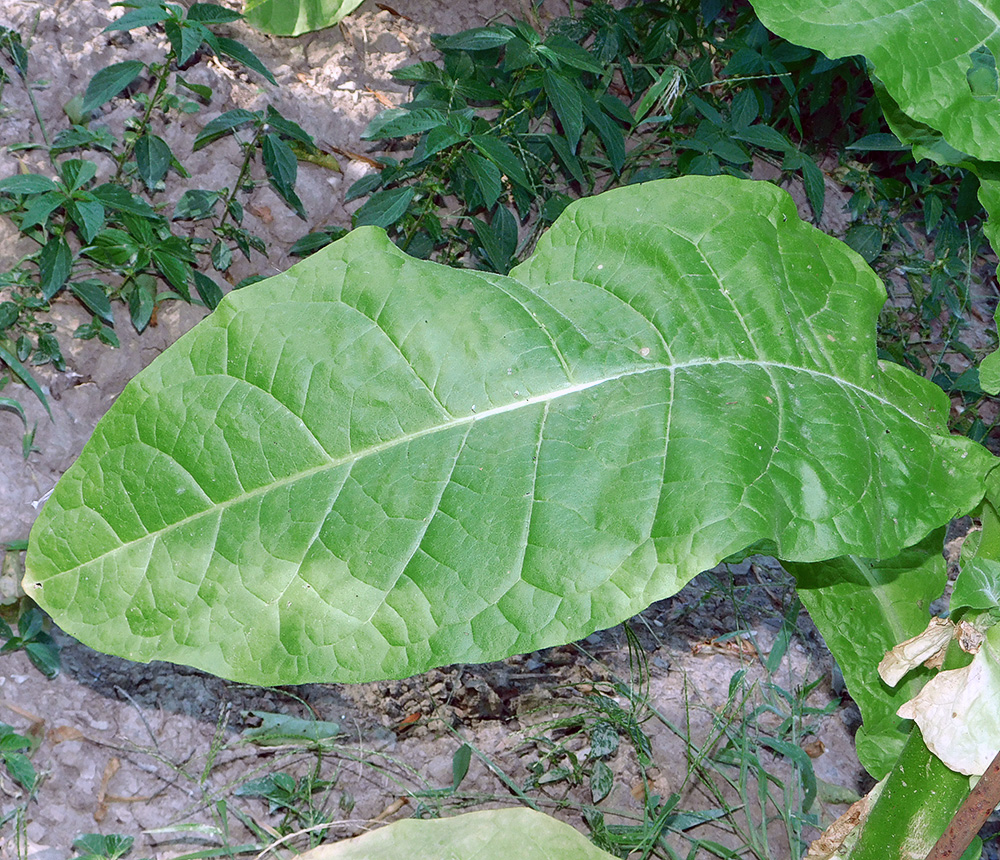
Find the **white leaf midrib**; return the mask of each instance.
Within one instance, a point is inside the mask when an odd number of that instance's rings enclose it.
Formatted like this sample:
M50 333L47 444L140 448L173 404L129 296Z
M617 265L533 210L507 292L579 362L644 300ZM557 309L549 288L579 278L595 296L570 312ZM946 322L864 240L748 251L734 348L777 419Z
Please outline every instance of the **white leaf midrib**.
M429 426L336 458L330 458L324 463L292 474L219 502L212 503L206 508L134 540L122 543L73 567L48 576L50 580L70 575L99 561L148 541L153 541L200 518L217 515L226 509L328 470L336 469L434 434L448 431L521 409L549 403L609 383L654 372L666 372L673 378L678 371L702 367L741 366L790 371L828 380L898 413L908 420L921 426L928 426L897 404L874 392L848 380L828 372L786 363L754 359L720 358L702 358L670 364L652 362L648 365L565 386L559 389L528 397L462 416L453 416L451 420Z

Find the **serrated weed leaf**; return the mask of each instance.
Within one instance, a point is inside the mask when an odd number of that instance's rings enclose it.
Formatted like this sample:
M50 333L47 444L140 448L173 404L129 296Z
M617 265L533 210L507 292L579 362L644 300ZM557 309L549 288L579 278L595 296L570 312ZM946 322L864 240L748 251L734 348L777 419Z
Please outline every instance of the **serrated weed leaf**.
M745 546L766 540L786 560L813 561L846 555L889 557L979 501L992 456L977 444L947 433L948 400L939 388L898 366L876 364L873 336L885 289L857 255L798 219L792 198L773 186L721 177L689 177L634 186L571 204L511 277L453 269L407 257L375 229L357 230L278 276L229 294L212 315L158 358L125 389L47 503L32 532L24 588L68 633L98 648L138 660L185 662L233 679L269 684L399 677L453 662L480 662L568 641L624 620Z
M99 107L122 91L136 79L145 67L141 61L130 60L113 64L99 71L94 75L89 83L80 109L83 114L87 114Z

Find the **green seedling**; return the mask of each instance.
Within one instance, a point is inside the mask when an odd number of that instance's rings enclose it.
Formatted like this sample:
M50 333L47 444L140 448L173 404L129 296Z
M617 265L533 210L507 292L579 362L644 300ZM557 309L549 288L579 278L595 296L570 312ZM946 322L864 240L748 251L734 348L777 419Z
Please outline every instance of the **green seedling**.
M56 676L60 669L59 649L52 636L44 631L45 616L43 612L22 598L20 613L16 623L18 633L14 633L10 626L4 619L0 617L0 636L6 640L0 648L0 655L23 649L30 660L42 673L51 678Z
M73 847L79 854L75 856L73 860L118 860L125 857L131 852L134 841L133 837L114 834L103 835L103 834L90 833L78 836L73 843Z

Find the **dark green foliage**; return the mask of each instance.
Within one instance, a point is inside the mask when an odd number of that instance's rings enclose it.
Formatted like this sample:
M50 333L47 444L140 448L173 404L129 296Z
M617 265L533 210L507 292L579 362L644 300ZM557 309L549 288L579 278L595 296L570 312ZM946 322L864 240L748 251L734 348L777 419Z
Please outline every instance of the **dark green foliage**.
M127 305L133 326L140 332L150 323L159 302L170 299L199 302L213 310L223 293L213 278L198 269L210 265L221 273L231 266L232 251L266 253L265 242L242 227L243 210L236 195L255 185L250 168L259 154L266 180L301 218L306 214L295 189L298 155L316 152L310 135L269 106L263 111L232 110L209 122L191 144L195 151L227 135L237 135L244 155L231 189L192 189L184 193L167 219L157 198L173 175L187 177L187 171L156 128L174 111L193 113L212 100L212 88L186 80L180 72L201 51L234 58L272 83L274 79L256 56L241 44L213 33L210 27L240 19L240 14L213 4L197 3L188 10L161 0L117 3L128 10L105 31L127 31L142 27L162 29L170 46L162 61L149 63L126 59L96 71L71 114L76 121L50 141L39 116L42 133L47 150L52 174L21 174L0 179L0 212L11 218L22 234L37 242L37 249L0 276L0 289L6 288L0 306L0 365L25 384L48 406L28 367L49 363L61 371L65 367L54 324L45 319L52 302L62 293L70 293L94 316L72 335L117 346L111 300L120 299ZM127 121L121 138L95 121L105 104L118 97L130 97L138 113ZM10 64L27 87L28 54L16 32L0 28L0 59ZM208 219L218 240L211 244L177 228ZM110 155L115 169L111 181L99 181L99 164ZM22 413L7 397L0 406Z
M856 89L840 82L856 78L856 63L831 63L819 55L768 36L749 10L731 14L728 21L708 21L688 7L641 1L620 9L599 1L575 18L557 19L544 35L524 22L492 25L433 40L442 57L440 63L421 62L395 71L395 78L415 84L411 102L376 116L363 137L413 149L406 158L382 158L380 173L361 178L348 193L348 198L369 197L355 215L355 226L374 224L386 228L400 246L415 256L455 261L472 252L482 267L504 273L529 253L539 230L558 215L572 197L594 193L612 185L687 173L747 175L756 153L779 163L783 170L801 174L817 219L824 205L824 177L812 158L799 149L804 122L817 121L836 87L844 92L841 121L855 112Z

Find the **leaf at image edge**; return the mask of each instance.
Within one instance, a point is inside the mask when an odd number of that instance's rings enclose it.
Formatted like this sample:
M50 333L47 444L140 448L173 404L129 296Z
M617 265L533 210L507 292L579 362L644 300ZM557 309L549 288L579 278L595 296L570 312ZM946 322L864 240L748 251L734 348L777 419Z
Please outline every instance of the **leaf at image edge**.
M519 860L607 860L612 856L599 849L571 826L544 814L528 809L516 808L473 812L442 819L423 820L405 819L357 837L318 847L301 855L300 860L396 860L404 854L410 860L438 860L446 856L455 860L508 860L515 857Z
M244 12L246 21L259 30L279 36L296 36L336 24L360 6L363 0L263 0L263 2L251 2L245 2Z
M752 4L765 27L796 44L818 49L833 59L860 54L870 61L873 74L878 76L905 114L942 132L949 145L988 161L1000 161L1000 113L996 110L997 98L977 98L970 85L969 73L976 65L976 52L984 47L994 55L1000 54L1000 33L994 8L977 0L948 0L944 2L914 2L910 0L831 0L818 6L813 0L753 0Z

